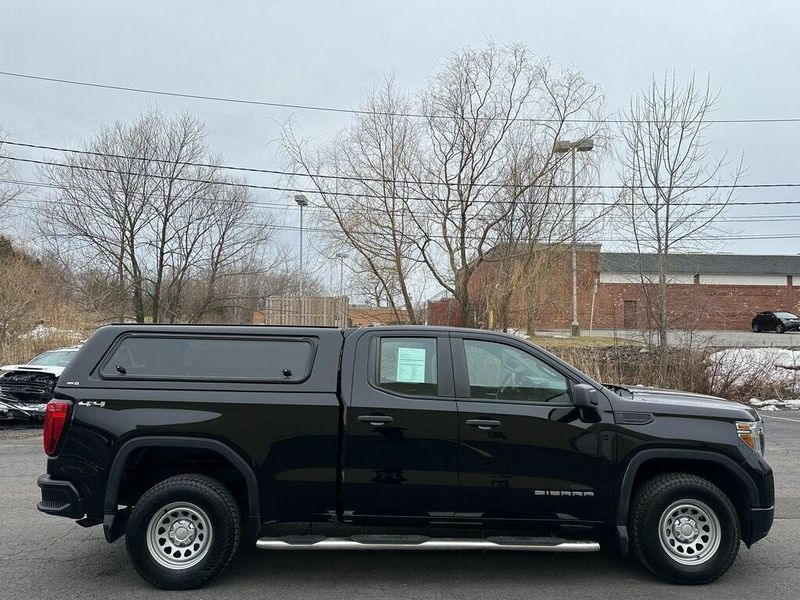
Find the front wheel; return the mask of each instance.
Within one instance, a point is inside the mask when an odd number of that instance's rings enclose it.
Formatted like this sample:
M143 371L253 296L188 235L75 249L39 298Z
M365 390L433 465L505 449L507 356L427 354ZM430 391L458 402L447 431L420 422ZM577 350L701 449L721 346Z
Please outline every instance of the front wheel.
M685 584L704 584L715 580L727 571L737 556L740 539L740 527L736 510L728 497L713 483L694 475L682 473L670 473L655 477L640 488L634 498L630 519L631 536L634 553L641 563L657 576L672 583Z
M784 333L785 329L784 325L780 323L778 323L775 328L775 332L779 334L780 334Z
M137 502L132 510L126 531L126 548L136 570L145 580L162 589L190 589L202 586L214 577L230 562L238 547L240 536L240 519L237 504L228 489L214 479L202 475L189 474L171 477L150 488Z

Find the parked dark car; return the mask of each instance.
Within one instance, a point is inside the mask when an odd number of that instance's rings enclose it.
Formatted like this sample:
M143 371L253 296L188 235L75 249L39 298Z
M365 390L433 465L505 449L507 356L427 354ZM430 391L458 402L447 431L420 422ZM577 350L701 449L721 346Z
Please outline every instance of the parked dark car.
M785 311L765 311L757 313L752 322L752 328L753 332L768 332L783 333L786 331L796 331L800 330L800 317L792 313Z
M264 550L490 550L592 552L606 542L634 555L655 575L674 583L708 583L731 567L742 541L749 546L767 535L774 517L773 471L764 460L764 425L755 409L718 398L657 389L601 385L544 350L514 336L468 329L397 326L349 330L252 326L113 326L98 329L66 368L47 407L44 434L48 473L39 477L41 512L77 519L83 527L101 524L109 543L124 535L131 561L142 578L165 589L201 587L229 564L242 540Z

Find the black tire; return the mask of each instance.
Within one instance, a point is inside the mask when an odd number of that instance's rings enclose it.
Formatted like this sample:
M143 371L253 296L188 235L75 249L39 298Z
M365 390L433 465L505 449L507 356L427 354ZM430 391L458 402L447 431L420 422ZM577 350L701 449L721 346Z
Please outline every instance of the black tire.
M784 325L782 323L778 323L775 327L775 332L779 334L780 334L784 333L785 329Z
M755 321L752 325L752 331L755 333L759 333L761 330L760 324L759 324L756 322Z
M240 541L240 517L237 503L227 488L213 478L197 474L186 474L168 478L149 489L136 503L130 515L126 530L126 548L136 571L146 580L158 588L173 590L198 588L219 574L234 556ZM170 542L169 533L174 536Z
M740 544L740 526L738 516L732 502L716 485L698 476L682 473L668 473L657 476L643 484L634 494L629 521L632 547L635 555L641 563L657 577L676 584L704 584L714 581L726 572L735 560ZM680 531L675 531L684 525L690 526L697 525L694 539L687 544L679 540ZM675 506L683 510L687 506L700 507L699 513L672 511ZM676 514L673 521L668 521L674 527L664 527L664 532L659 525L663 517L668 519ZM716 523L716 536L703 535L705 526L709 526L708 534L713 531ZM703 522L704 510L712 511ZM695 559L700 564L685 564L679 561L690 562ZM691 521L679 521L684 515Z

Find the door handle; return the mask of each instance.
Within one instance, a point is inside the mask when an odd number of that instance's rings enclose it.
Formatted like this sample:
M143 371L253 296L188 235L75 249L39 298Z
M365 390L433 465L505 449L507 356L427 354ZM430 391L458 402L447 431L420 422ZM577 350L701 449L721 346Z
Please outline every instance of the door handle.
M385 415L361 415L357 417L359 422L366 422L374 426L380 426L389 423L393 422L393 417Z
M486 431L498 428L502 426L502 422L498 420L492 419L468 419L466 422L467 425Z

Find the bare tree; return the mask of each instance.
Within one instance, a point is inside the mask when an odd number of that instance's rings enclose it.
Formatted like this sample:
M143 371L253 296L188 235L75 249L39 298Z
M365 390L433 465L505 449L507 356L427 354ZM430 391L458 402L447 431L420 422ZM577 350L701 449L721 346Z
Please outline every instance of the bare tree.
M528 188L515 203L498 228L495 245L486 255L482 264L475 269L475 276L480 280L472 287L482 293L487 315L483 318L487 326L500 328L505 331L511 326L524 328L530 336L534 333L537 314L544 304L552 300L552 269L555 261L562 260L566 244L572 237L571 219L572 215L571 194L567 169L560 169L553 172L543 186ZM592 203L597 191L587 186L578 190L575 206L580 215L576 220L575 237L585 238L597 232L611 212L612 207ZM578 156L577 185L587 184L597 178L597 154L582 153ZM514 173L511 188L522 184L519 174Z
M669 257L673 250L696 248L700 237L714 231L714 222L731 200L735 188L717 188L726 165L726 155L714 160L707 136L710 115L718 98L707 79L705 85L698 85L693 76L685 85L678 84L674 73L659 82L654 78L649 87L632 98L621 129L623 143L619 158L626 189L619 200L626 227L631 231L638 254L653 253L657 258L657 274L649 273L640 267L640 278L650 317L657 330L662 375L667 366L667 336L670 325L667 296ZM742 160L732 173L730 182L735 185L742 173Z
M77 272L104 273L115 292L113 311L124 319L131 303L135 321L200 320L215 307L221 279L234 274L262 250L271 232L269 215L259 214L248 191L233 181L223 178L211 165L203 124L189 115L171 119L157 112L149 112L131 124L119 123L104 128L86 147L87 153L65 155L60 163L68 166L49 166L42 175L57 188L52 202L47 205L39 222L40 230Z
M373 283L379 297L385 298L399 322L402 309L411 323L418 323L411 283L413 273L420 263L412 237L416 232L415 222L408 211L412 187L407 179L418 144L418 125L405 114L412 110L409 98L398 91L392 79L388 78L379 84L371 93L352 127L338 136L334 143L315 152L309 151L288 125L284 139L284 147L294 166L300 168L312 181L327 212L318 216L319 223L331 232L331 251L347 247L354 249L360 268ZM320 173L333 176L319 178Z
M462 50L451 57L422 98L422 111L425 115L423 141L415 174L417 191L425 200L412 212L420 232L414 238L424 262L437 282L456 298L465 325L474 324L474 316L470 300L470 283L473 275L499 240L500 233L519 205L531 201L525 197L535 188L546 185L559 166L560 158L552 152L556 141L566 135L576 139L589 137L597 133L597 125L589 122L567 124L569 120L590 120L597 114L602 98L597 87L577 73L552 68L547 61L532 57L524 46L516 45L500 48L491 45L479 50Z
M390 80L378 87L366 103L353 128L315 154L290 131L285 145L293 161L312 179L340 234L340 241L353 247L364 259L388 292L390 279L398 282L399 295L412 321L416 320L409 283L419 268L456 298L465 325L475 322L470 299L470 281L489 250L499 242L502 228L530 191L547 183L559 166L560 158L553 153L555 141L566 135L576 140L596 134L597 126L589 122L600 109L602 98L598 88L573 71L553 69L546 61L533 58L522 45L499 48L491 44L482 49L465 49L452 55L416 100L399 92ZM388 293L390 306L395 307L394 294ZM337 178L318 177L321 172Z
M350 293L353 297L362 299L366 304L377 307L390 306L389 297L399 297L396 278L394 273L388 268L379 278L374 272L368 261L361 259L351 267L351 275L348 288ZM395 317L399 316L395 311Z
M6 159L0 159L0 211L9 204L22 193L22 189L20 185L16 183L13 177L14 171L10 160ZM0 128L0 154L5 154L6 148L3 143L5 132Z
M210 192L210 197L203 199L205 206L201 209L207 211L199 236L192 235L180 243L182 272L188 274L192 281L200 281L204 291L200 303L187 313L190 322L200 321L209 312L232 306L238 306L237 301L243 299L242 294L229 284L228 280L232 279L247 284L250 299L261 294L252 287L257 281L253 275L274 269L274 265L268 265L264 252L266 244L272 233L271 219L253 209L253 201L247 188L227 186L220 186ZM255 217L260 217L260 222L252 222ZM183 275L181 279L186 280L188 275Z

